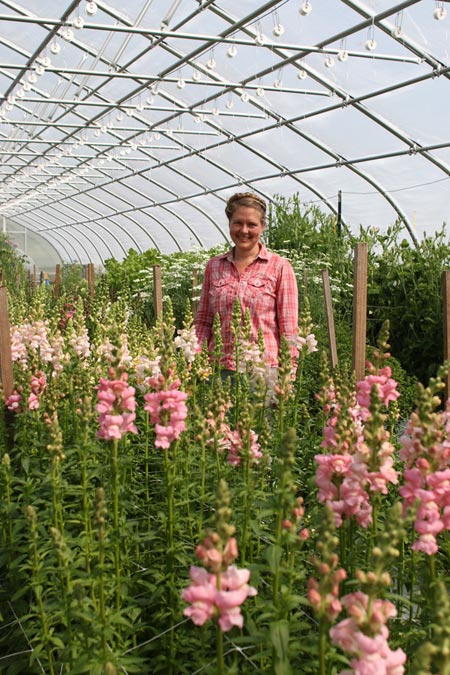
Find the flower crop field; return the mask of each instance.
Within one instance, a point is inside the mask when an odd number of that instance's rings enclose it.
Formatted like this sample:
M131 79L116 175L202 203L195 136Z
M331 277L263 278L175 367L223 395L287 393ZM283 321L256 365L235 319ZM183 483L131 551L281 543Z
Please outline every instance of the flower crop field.
M239 375L224 380L219 369L220 339L211 358L196 345L190 310L184 311L182 327L167 299L162 318L150 324L136 308L135 295L113 297L101 276L91 298L82 282L55 298L52 286L22 287L9 292L14 387L2 418L1 500L0 671L4 675L44 673L51 675L142 673L180 674L271 673L278 675L450 675L450 608L448 575L450 551L450 407L444 403L445 367L441 367L427 385L418 385L413 411L396 361L390 356L388 324L382 326L362 380L356 383L345 360L331 373L307 298L303 295L294 378L290 359L291 345L282 342L281 363L276 376L266 367L258 346L248 340L248 323L236 313L234 323Z

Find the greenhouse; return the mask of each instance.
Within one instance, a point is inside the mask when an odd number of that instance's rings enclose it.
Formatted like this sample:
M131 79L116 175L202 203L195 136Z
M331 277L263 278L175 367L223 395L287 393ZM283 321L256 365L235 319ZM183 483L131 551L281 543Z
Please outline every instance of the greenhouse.
M450 675L450 165L450 0L107 0L0 0L0 394L0 673L4 675L250 675Z

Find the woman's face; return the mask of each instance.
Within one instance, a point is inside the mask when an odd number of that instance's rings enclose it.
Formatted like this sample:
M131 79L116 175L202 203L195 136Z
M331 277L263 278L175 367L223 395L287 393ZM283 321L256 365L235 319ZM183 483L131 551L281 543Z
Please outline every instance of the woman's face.
M258 244L260 236L265 229L265 225L263 221L261 212L257 209L245 206L238 206L230 219L229 225L231 238L237 249L243 253L249 253L256 252L258 248Z

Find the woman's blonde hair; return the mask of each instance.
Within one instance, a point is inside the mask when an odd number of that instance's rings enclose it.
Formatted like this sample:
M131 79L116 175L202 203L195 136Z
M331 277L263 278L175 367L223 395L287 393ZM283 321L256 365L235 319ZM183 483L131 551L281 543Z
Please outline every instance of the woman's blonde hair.
M243 206L257 209L261 214L262 221L265 222L266 204L262 198L255 194L250 192L243 193L237 193L231 196L228 200L225 209L226 217L227 215L229 222L237 208Z

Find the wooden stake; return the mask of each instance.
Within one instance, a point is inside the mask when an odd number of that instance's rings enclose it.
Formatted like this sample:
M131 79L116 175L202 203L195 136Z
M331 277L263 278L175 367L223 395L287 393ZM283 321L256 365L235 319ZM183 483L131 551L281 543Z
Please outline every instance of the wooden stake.
M55 270L54 285L54 296L55 298L59 296L59 290L61 278L61 273L60 264L56 264Z
M331 368L334 370L337 365L338 360L335 331L334 318L331 291L328 270L324 269L322 272L322 278L324 294L326 316L327 322L328 336Z
M363 242L358 242L355 247L354 270L353 323L353 338L352 367L357 381L363 380L365 373L366 347L367 311L367 282L368 256L367 243Z
M161 268L158 264L153 267L153 289L154 309L155 319L157 320L162 314L163 307L162 300L162 281Z
M450 357L450 271L443 270L442 275L442 287L443 309L443 357L445 363ZM450 397L450 368L447 372L445 379L445 401Z
M94 269L94 264L92 263L88 263L87 270L87 276L89 292L91 299L95 298L94 297L95 278Z
M37 270L36 265L33 265L33 287L35 288L37 285Z
M198 301L194 299L197 293L198 277L198 273L197 269L193 269L192 272L192 288L191 305L192 313L194 317L197 311L198 305Z
M14 387L11 346L11 340L9 319L7 291L6 286L1 286L0 289L0 374L5 400L12 394Z

